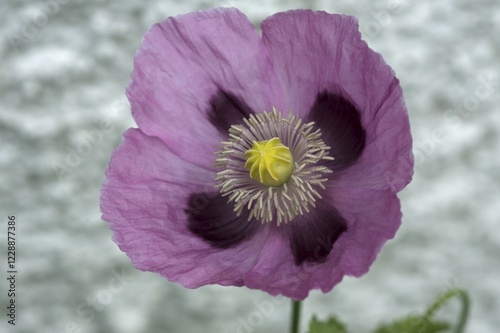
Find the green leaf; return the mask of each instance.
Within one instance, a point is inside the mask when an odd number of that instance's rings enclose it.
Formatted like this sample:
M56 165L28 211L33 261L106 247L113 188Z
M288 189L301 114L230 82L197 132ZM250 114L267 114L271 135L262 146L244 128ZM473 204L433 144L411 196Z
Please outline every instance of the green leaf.
M408 317L390 324L381 327L374 333L437 333L442 332L448 330L450 326L447 322L432 320L423 316L408 316Z
M309 333L347 333L347 331L344 325L334 317L330 317L327 321L318 321L316 317L314 316L311 321L309 327Z

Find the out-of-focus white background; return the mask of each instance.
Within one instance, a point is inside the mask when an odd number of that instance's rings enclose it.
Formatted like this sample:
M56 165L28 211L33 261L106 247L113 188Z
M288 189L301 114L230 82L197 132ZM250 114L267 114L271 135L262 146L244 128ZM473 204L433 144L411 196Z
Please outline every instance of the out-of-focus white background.
M500 234L499 230L500 174L500 94L498 57L500 51L500 4L497 0L453 1L380 0L376 1L237 1L133 1L61 0L20 1L8 0L0 3L0 150L1 184L0 277L1 307L0 332L98 333L163 332L283 332L288 329L289 303L283 299L274 299L264 293L243 288L209 286L194 290L184 289L151 273L137 271L111 240L111 232L99 216L99 190L111 151L119 144L123 130L134 125L124 91L128 83L134 53L149 26L172 15L219 6L237 6L256 24L272 13L293 8L312 8L358 16L363 37L395 70L403 86L412 123L417 167L413 183L401 194L404 219L396 238L386 245L368 274L359 279L347 278L328 295L313 291L304 304L303 332L313 312L322 318L335 311L348 325L351 332L371 332L376 324L419 310L436 296L452 286L463 286L470 291L473 302L468 333L496 333L500 327ZM6 224L8 214L17 217L18 305L17 324L14 328L6 323ZM457 315L458 307L455 303L440 314L452 320Z

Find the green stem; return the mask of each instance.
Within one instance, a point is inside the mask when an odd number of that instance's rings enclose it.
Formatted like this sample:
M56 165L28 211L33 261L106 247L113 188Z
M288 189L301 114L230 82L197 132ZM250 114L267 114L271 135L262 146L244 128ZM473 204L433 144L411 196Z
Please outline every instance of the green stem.
M459 297L461 301L462 305L458 325L456 326L455 333L464 333L465 326L467 321L469 312L470 304L470 300L468 295L466 291L462 289L456 288L457 289L452 289L442 294L428 309L424 317L431 318L437 311L451 299L455 297Z
M293 301L292 299L292 309L291 324L291 328L290 332L293 333L298 333L299 331L300 316L301 308L301 301Z

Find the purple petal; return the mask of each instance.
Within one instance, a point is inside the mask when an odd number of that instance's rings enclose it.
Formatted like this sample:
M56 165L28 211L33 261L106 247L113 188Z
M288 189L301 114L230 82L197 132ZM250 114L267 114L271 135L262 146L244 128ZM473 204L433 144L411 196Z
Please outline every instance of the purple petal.
M246 118L255 113L245 102L234 95L226 91L220 90L210 99L210 107L208 112L210 120L223 136L227 136L229 128L233 125L240 125L244 124L243 118Z
M245 242L224 251L213 247L192 233L188 228L188 216L185 211L186 203L194 193L208 193L214 190L213 173L179 158L160 139L147 136L137 129L130 129L124 135L124 140L112 155L101 195L101 209L103 216L113 231L113 239L124 252L131 258L132 262L138 269L155 272L186 287L193 288L208 284L243 285L242 276L253 267L257 256L267 236L267 228L260 228L250 242ZM198 210L213 198L208 197L198 197Z
M290 238L290 244L296 265L300 265L305 262L311 262L320 263L325 261L330 253L334 244L337 240L347 229L347 225L345 221L333 207L328 207L323 203L314 209L308 214L303 215L296 218L285 227L289 229L288 234Z
M318 127L322 130L322 138L326 144L331 147L330 156L334 157L333 161L326 163L328 167L334 170L339 170L347 167L354 163L359 157L363 151L366 137L365 132L361 124L360 115L358 111L353 104L341 95L337 93L333 93L325 91L317 95L315 102L308 115L307 121L314 121Z
M248 214L243 213L239 216L233 211L233 204L227 204L227 197L222 197L218 192L213 193L198 193L194 194L189 198L187 211L189 224L188 225L189 230L202 239L206 241L214 247L224 249L233 247L252 238L261 224L260 222L254 219L248 220ZM199 208L201 198L212 198ZM249 213L246 209L244 212Z
M399 191L410 181L413 173L413 158L411 152L411 138L408 117L401 89L392 69L385 63L380 54L369 49L365 41L361 40L357 19L351 16L331 14L306 10L297 10L276 14L266 19L261 25L264 42L270 53L274 67L286 96L287 109L306 117L317 96L324 91L339 93L356 107L360 113L362 126L366 133L365 149L354 165L346 169L339 181L346 185L361 186L376 189L389 189Z
M400 201L396 194L391 189L383 190L372 190L361 187L355 187L351 186L343 187L333 184L333 186L327 189L329 196L333 198L333 203L340 213L348 222L348 231L342 241L346 240L345 248L345 252L341 259L340 265L346 268L346 272L350 275L359 276L366 273L382 247L388 240L393 238L401 224L402 214L400 208Z
M326 261L320 264L306 261L301 265L297 265L291 251L287 234L279 227L273 229L260 253L258 260L253 269L244 276L245 285L251 288L264 290L272 295L280 294L297 300L304 299L308 294L310 290L317 289L327 292L340 282L345 275L359 276L367 272L385 242L393 237L400 224L401 216L399 201L395 193L390 190L383 191L360 188L337 188L329 189L334 207L347 223L347 230L335 241Z
M411 180L413 175L414 161L412 150L412 141L409 121L398 79L394 79L388 88L384 104L376 107L377 112L371 125L365 127L367 137L366 146L363 153L354 165L344 171L334 182L339 186L345 186L349 187L358 186L377 189L389 189L399 193Z
M245 101L252 110L270 110L273 105L283 106L282 93L263 43L255 28L243 14L235 9L214 9L170 18L154 26L147 32L135 57L132 80L126 92L131 103L133 116L139 127L145 134L161 138L171 150L185 160L204 166L209 165L213 160L214 147L224 138L210 122L210 100L221 91L228 92L239 99Z

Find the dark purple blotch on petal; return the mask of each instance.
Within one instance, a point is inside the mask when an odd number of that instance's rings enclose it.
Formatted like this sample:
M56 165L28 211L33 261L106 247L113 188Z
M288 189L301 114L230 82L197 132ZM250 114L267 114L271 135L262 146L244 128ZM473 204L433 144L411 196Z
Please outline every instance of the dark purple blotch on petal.
M248 117L255 112L242 100L242 99L227 91L219 90L210 100L209 112L208 113L210 122L224 135L227 136L230 125L244 124L243 119Z
M192 233L206 241L211 245L216 248L224 249L233 247L251 238L256 232L261 223L254 219L248 220L248 215L243 212L239 217L233 210L233 205L227 205L227 197L223 197L219 194L211 193L197 193L190 196L185 212L188 216L188 228Z
M330 253L334 244L337 240L347 229L347 223L337 210L332 207L324 207L324 205L318 205L315 209L311 209L309 213L297 217L287 225L289 241L296 265L300 265L305 262L321 263L325 261Z
M359 157L363 151L365 144L366 135L361 123L361 118L358 110L348 99L337 93L333 93L324 91L318 94L307 118L307 122L314 121L322 132L322 138L327 145L331 147L330 156L334 157L334 160L325 164L333 170L341 170L353 164Z

